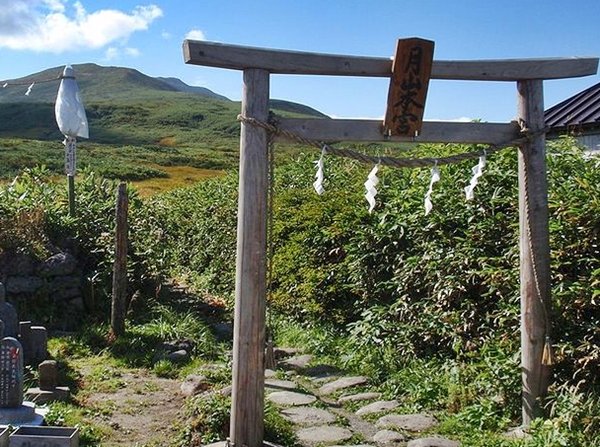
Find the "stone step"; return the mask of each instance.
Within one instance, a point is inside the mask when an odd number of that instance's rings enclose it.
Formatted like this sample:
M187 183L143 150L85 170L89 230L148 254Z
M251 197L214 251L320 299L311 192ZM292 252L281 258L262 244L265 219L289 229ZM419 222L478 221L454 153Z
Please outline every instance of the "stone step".
M328 383L324 385L319 388L319 394L323 395L327 395L352 387L366 384L368 382L368 378L364 376L352 376L348 377L343 377L336 380Z
M324 409L309 407L293 407L282 410L281 413L286 419L297 425L305 425L312 426L326 424L335 422L336 416L332 413Z
M296 434L300 442L312 445L320 443L338 443L350 439L353 435L352 431L347 428L336 426L322 425L312 427L304 428L297 431Z
M396 400L392 400L388 401L377 401L362 407L355 412L359 416L364 416L385 411L389 411L394 409L399 406L399 402Z
M289 391L278 391L271 393L267 396L267 399L277 405L282 406L299 406L308 405L313 403L318 399L312 395Z
M414 432L418 432L430 429L438 425L437 421L433 416L426 414L392 414L381 417L377 422L375 426L388 429L404 430Z

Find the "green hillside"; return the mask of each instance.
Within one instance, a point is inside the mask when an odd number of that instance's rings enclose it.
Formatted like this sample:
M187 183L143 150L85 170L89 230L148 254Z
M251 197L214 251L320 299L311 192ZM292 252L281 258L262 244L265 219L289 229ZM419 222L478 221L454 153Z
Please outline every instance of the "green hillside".
M189 86L177 78L153 78L133 69L118 67L104 67L94 64L81 64L74 68L86 110L90 129L90 141L81 143L80 166L89 165L107 176L130 179L167 175L159 166L189 166L206 169L228 169L237 166L239 126L237 119L241 105L205 88ZM8 82L24 84L0 89L0 177L11 177L25 167L43 163L59 174L62 169L62 137L55 122L54 105L59 81L35 84L29 97L24 95L29 83L58 78L64 67L57 67ZM280 100L273 100L271 106L276 113L282 115L326 117L319 112L307 106ZM100 161L93 154L86 158L86 150L94 149L94 153L102 153L103 165L116 165L108 170L99 165ZM140 175L140 165L153 168L143 170L147 174Z

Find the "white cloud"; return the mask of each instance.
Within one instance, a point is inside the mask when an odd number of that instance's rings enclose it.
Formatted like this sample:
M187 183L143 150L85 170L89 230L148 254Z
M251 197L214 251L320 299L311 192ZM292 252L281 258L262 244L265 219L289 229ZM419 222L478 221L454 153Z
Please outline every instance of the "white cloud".
M161 33L161 37L166 40L168 40L172 38L172 34L167 31L162 31Z
M204 32L198 29L192 29L186 34L185 39L192 40L197 40L201 41L206 39L205 38Z
M131 47L120 48L118 47L109 47L106 51L104 57L104 61L112 61L123 58L123 56L132 57L137 57L141 55L141 53L139 49Z
M18 50L27 50L58 53L77 50L102 48L114 42L124 42L133 32L146 30L152 22L164 14L157 5L136 6L130 13L112 9L106 9L88 12L80 1L74 2L72 15L67 13L68 0L0 0L0 47Z

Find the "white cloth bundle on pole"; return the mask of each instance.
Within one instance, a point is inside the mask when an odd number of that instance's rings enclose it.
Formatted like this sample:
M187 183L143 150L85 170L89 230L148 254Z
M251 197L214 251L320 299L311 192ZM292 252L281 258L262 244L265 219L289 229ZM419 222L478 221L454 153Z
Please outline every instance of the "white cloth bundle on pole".
M55 113L58 126L60 130L65 136L74 138L78 137L89 138L88 122L83 104L80 95L78 86L74 74L74 69L70 66L66 66L64 70L55 105Z

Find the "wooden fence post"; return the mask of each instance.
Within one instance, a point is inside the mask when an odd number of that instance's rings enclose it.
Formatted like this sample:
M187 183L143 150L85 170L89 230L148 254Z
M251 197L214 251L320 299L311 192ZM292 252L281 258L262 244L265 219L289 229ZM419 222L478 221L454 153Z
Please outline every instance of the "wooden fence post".
M528 426L535 417L539 416L538 398L546 393L550 377L550 367L542 364L545 337L549 336L550 290L550 258L548 216L548 190L545 154L545 134L534 134L545 127L544 115L543 80L528 80L517 82L519 117L534 135L520 148L518 160L519 174L519 223L520 233L521 331L522 405L523 426Z
M127 194L126 183L119 183L117 194L116 215L115 248L115 259L113 269L111 320L111 325L113 336L121 336L125 334L126 294L127 296L127 255L128 213L128 198Z
M236 273L233 359L233 372L230 441L235 447L262 447L264 431L264 369L266 274L266 240L268 173L267 134L264 129L243 123L241 129ZM262 69L245 69L243 75L242 115L264 121L268 120L269 72Z

